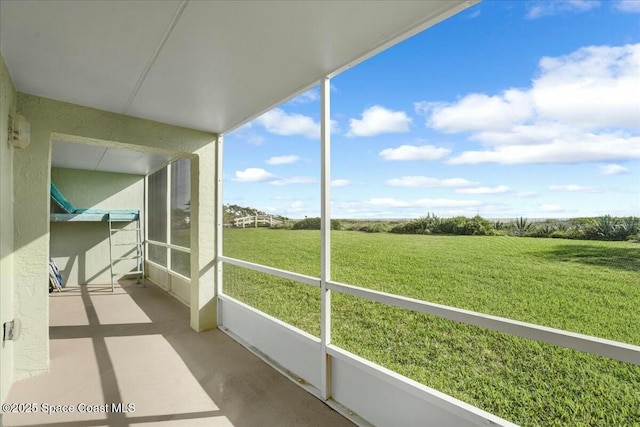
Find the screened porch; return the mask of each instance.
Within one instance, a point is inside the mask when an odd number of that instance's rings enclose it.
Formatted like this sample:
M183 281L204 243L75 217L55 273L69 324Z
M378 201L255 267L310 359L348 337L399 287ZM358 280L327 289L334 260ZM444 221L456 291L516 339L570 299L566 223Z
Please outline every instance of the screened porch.
M1 98L0 197L2 321L5 332L2 348L2 422L8 425L132 425L146 423L174 425L348 425L405 426L516 425L478 402L519 409L518 393L505 393L501 383L489 391L475 384L503 367L500 351L514 356L517 379L539 374L528 365L533 359L547 379L557 375L546 357L562 353L569 372L581 372L584 363L598 364L623 393L639 380L640 347L616 333L598 337L578 322L578 327L472 307L468 304L434 302L427 293L390 292L384 281L403 284L405 272L394 263L378 262L378 268L394 273L381 279L367 256L351 265L344 254L351 249L332 228L332 162L357 163L332 146L332 79L385 50L475 5L477 0L340 2L204 2L179 0L156 2L1 2ZM259 236L240 251L233 236L258 230L258 215L249 228L244 219L225 221L226 188L241 178L225 167L231 133L250 127L252 121L313 89L318 95L316 155L308 164L319 174L313 196L319 200L319 225L306 246L268 244L254 257ZM51 222L50 186L52 181L75 205L97 210L134 209L140 212L144 257L144 284L127 279L127 273L140 270L123 260L114 276L110 237L104 223ZM454 360L464 367L467 361L453 337L463 329L470 347L480 341L482 364L462 369L462 378L449 382L447 366L430 361ZM50 257L60 266L66 287L49 295L45 288ZM600 385L593 387L587 380L573 384L580 395L601 394L609 405L617 399ZM10 404L36 402L38 414L15 414ZM425 368L445 376L440 383L422 379ZM42 404L62 405L56 414L44 416ZM347 273L352 266L365 272L353 281ZM411 345L419 347L419 357L402 352ZM523 379L523 393L539 398ZM31 125L21 133L19 115ZM388 354L406 356L400 365ZM633 279L634 269L618 268ZM537 298L533 290L521 306ZM266 296L259 291L266 288L277 290ZM568 401L567 412L580 410ZM631 390L623 398L639 399ZM114 411L100 407L120 403ZM634 420L640 414L620 414ZM113 293L107 283L117 280Z

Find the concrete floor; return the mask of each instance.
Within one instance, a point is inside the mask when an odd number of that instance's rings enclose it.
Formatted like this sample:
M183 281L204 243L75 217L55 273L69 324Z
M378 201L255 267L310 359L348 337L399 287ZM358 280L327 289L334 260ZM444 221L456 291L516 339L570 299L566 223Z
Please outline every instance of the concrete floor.
M49 373L16 382L10 391L7 403L35 403L38 412L29 414L5 413L3 422L7 426L174 426L354 426L349 421L263 362L219 330L197 333L189 328L189 309L149 282L145 289L131 281L122 281L112 295L109 286L86 286L65 288L63 292L50 294L50 338L51 360ZM73 412L42 413L47 409L60 410L64 407L55 405L67 405ZM125 404L119 408L110 404Z

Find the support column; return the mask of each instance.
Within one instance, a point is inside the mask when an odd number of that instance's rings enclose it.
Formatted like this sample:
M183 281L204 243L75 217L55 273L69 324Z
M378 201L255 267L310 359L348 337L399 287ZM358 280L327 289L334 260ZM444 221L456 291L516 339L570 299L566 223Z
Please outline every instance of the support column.
M327 283L331 278L331 242L330 237L331 233L330 194L330 78L323 78L321 82L321 382L320 396L327 401L331 396L331 359L327 352L327 346L331 341L331 292L327 287Z
M223 264L219 258L223 253L223 236L224 220L223 197L223 155L224 139L223 135L219 135L218 140L216 144L217 148L216 155L216 229L215 240L216 244L215 251L216 273L215 281L216 287L216 298L223 293ZM217 307L217 325L222 325L222 311L219 305Z
M171 245L172 241L171 236L172 231L171 216L172 208L171 204L172 170L172 163L166 166L166 183L165 187L166 195L166 201L165 206L167 215L166 218L166 243ZM172 263L171 248L167 246L165 260L167 269L165 273L165 278L167 289L171 290L171 277L169 271L171 268ZM193 201L193 194L191 194L191 198ZM194 183L198 181L190 181Z
M220 142L215 142L200 148L193 153L197 156L191 163L191 180L192 184L191 203L191 285L190 326L198 332L217 327L217 311L216 268L215 264L217 239L211 238L216 235L216 225L219 220L216 208L218 204L216 187L221 171L217 170L217 153Z

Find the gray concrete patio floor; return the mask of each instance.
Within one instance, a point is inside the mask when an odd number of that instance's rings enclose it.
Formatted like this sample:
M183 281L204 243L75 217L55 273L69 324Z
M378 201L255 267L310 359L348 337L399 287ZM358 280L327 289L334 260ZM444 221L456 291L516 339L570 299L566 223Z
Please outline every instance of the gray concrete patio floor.
M10 391L7 403L36 403L38 413L5 413L3 422L7 426L191 426L354 426L351 422L299 387L219 330L197 333L189 328L189 309L150 282L145 288L124 279L112 294L109 286L85 286L65 288L63 292L50 294L50 339L51 359L50 372L16 382ZM46 406L66 405L74 412L42 413Z

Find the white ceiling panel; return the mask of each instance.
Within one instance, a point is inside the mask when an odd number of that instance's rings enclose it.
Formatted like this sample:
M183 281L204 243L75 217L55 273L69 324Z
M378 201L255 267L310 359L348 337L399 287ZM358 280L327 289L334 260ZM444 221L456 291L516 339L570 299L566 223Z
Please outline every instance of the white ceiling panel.
M180 1L165 0L140 2L132 1L0 1L0 47L17 89L24 92L114 112L122 113L140 77L180 4Z
M323 76L331 74L367 54L405 31L418 27L433 18L458 7L460 2L442 1L419 1L409 2L387 1L359 2L352 1L334 2L250 2L236 1L232 2L191 2L184 12L133 102L130 113L137 116L150 115L155 120L219 132L226 131L267 110L297 92L317 83ZM184 108L178 115L165 107L173 103Z
M61 140L54 140L52 144L52 167L98 171L142 175L146 175L160 168L174 159L170 156L124 148L80 143Z
M386 1L105 1L0 1L0 48L18 90L96 108L223 134L314 84L324 76L331 76L477 2L473 0Z
M123 149L108 148L98 165L96 170L108 171L122 173L129 173L145 175L159 168L171 160L171 158L149 153Z
M77 169L96 170L97 166L104 155L106 148L101 146L73 143L62 141L53 141L52 146L52 166L62 168Z

